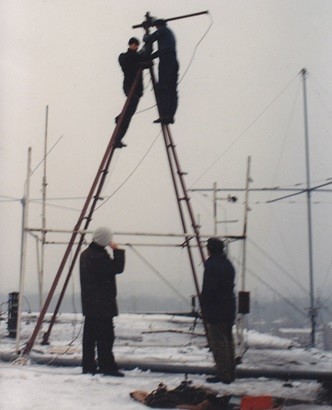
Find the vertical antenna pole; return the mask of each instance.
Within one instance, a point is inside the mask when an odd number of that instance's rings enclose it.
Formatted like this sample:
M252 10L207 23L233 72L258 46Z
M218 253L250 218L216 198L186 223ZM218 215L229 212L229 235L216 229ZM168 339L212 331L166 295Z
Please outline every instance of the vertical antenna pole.
M306 184L307 206L308 232L309 265L309 273L310 295L310 312L309 312L311 323L311 335L310 346L313 347L315 346L316 323L316 311L314 297L314 286L313 257L312 234L312 221L311 198L311 189L310 182L311 184L310 169L309 140L308 121L307 102L306 79L307 72L304 67L301 71L303 83L303 97L304 119L305 148L306 162Z
M241 284L240 288L243 293L245 291L246 281L246 260L247 230L248 221L249 203L249 185L251 181L250 173L251 161L250 155L248 158L247 167L246 186L245 190L244 211L243 237L243 246L242 265ZM236 331L237 337L238 357L242 358L245 352L246 348L244 338L244 313L238 313L236 320Z
M43 232L42 230L41 253L41 257L39 277L39 292L40 310L42 309L43 303L43 289L45 257L46 230L46 199L47 177L46 173L47 171L47 150L48 128L48 104L46 107L45 125L44 148L44 164L43 171L42 194L42 224Z
M213 187L213 209L214 227L214 236L218 235L217 234L217 184L218 183L214 182Z
M242 291L245 291L246 271L246 256L247 234L248 215L249 209L249 186L251 178L250 177L251 159L250 155L248 158L247 167L247 176L246 180L245 197L245 205L244 216L243 237L243 253L242 258L243 256L242 267L241 288Z
M28 209L30 197L30 187L31 165L31 154L32 150L29 146L28 152L28 156L27 175L24 187L24 195L22 199L22 219L21 242L20 269L20 284L18 310L17 326L16 339L16 349L17 353L20 349L19 348L21 331L22 306L24 294L25 275L26 267L26 255L27 235Z

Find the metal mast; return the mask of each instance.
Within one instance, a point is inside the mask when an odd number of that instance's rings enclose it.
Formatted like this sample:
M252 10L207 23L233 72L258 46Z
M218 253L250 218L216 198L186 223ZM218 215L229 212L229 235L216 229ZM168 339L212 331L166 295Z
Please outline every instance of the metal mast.
M246 292L245 293L246 283L246 272L247 250L247 229L248 223L249 201L249 187L251 180L250 174L251 164L251 156L248 157L247 167L246 186L245 190L244 211L243 234L243 244L242 265L241 284L239 294L239 298L238 307L239 312L236 319L237 349L238 347L238 357L242 358L246 350L244 335L244 325L245 315L240 306L241 305L240 300Z
M246 186L245 193L245 202L244 207L245 205L244 214L243 239L244 239L243 244L243 253L242 258L243 256L242 267L241 289L240 290L245 291L246 269L246 259L247 231L248 220L249 204L249 187L251 180L250 174L251 164L251 158L250 156L248 157L247 170Z
M47 178L46 174L47 168L47 150L48 128L48 106L46 106L45 128L44 147L44 162L43 171L42 194L42 224L43 232L42 230L41 251L41 258L39 276L39 289L40 307L41 311L43 304L43 291L44 269L45 252L46 234L46 198Z
M315 305L314 294L314 280L313 257L312 234L312 215L311 192L310 164L309 145L308 117L307 105L307 101L306 80L307 72L304 67L301 71L303 83L303 97L304 119L305 148L306 162L306 185L307 207L308 231L308 238L309 260L309 273L310 295L310 308L309 312L311 323L311 335L310 346L313 347L315 346L316 325L316 316L317 314Z
M26 267L26 256L27 238L28 232L26 228L28 221L28 215L30 196L30 188L31 166L31 162L32 150L29 146L28 153L27 175L24 187L24 195L22 199L22 219L21 242L20 269L19 297L18 308L17 328L16 339L16 350L19 351L19 347L21 332L21 328L22 306L24 294L25 275Z

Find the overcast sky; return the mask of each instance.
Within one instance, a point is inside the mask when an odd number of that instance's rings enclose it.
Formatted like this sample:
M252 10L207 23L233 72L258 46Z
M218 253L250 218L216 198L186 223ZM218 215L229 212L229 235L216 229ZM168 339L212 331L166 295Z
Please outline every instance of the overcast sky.
M0 133L0 291L6 293L18 289L21 227L21 206L19 201L6 202L10 198L22 199L26 175L28 146L32 147L32 169L37 168L31 179L31 198L41 198L42 167L46 106L49 105L48 149L55 146L47 157L47 227L57 229L73 229L84 201L52 198L86 197L114 127L114 117L120 112L125 101L122 90L122 74L116 57L127 48L127 41L132 36L143 37L143 29L132 30L132 25L142 22L148 10L153 16L165 18L208 10L208 15L170 22L169 27L176 33L180 66L179 105L175 123L171 127L188 188L211 188L215 181L220 188L241 188L245 186L247 159L251 155L252 187L304 187L306 179L303 118L302 67L307 69L311 178L313 185L323 183L332 177L331 153L332 85L331 21L332 3L328 0L177 0L162 1L69 0L0 0L0 108L1 112ZM128 133L125 138L128 148L116 151L103 195L116 194L96 212L90 228L107 225L115 231L135 232L182 232L159 125L151 124L157 117L149 76L146 70L144 96ZM262 283L262 279L279 292L291 298L308 295L309 285L306 204L304 195L271 204L265 202L284 193L250 193L247 288L259 295L272 295ZM331 193L315 193L313 199L314 274L316 295L325 299L331 296ZM138 251L162 274L187 296L194 292L185 250L139 247ZM152 289L157 295L172 294L131 249L127 248L127 269L119 283L119 292L137 292ZM240 197L235 205L221 199L218 203L218 219L239 221L218 226L218 234L241 234L243 227L243 194L232 192ZM192 205L205 234L213 233L212 194L192 193ZM45 292L49 288L65 249L62 245L49 245L46 250ZM28 292L37 292L36 247L34 240L29 237L26 288ZM31 203L29 210L29 227L41 227L41 204ZM230 245L230 254L240 274L241 244ZM115 240L121 242L143 242L142 238L115 236ZM69 236L49 234L49 240L66 241ZM76 270L72 289L80 290ZM201 277L203 269L197 257L197 269ZM144 242L156 242L155 238L146 238ZM158 242L170 243L169 238Z

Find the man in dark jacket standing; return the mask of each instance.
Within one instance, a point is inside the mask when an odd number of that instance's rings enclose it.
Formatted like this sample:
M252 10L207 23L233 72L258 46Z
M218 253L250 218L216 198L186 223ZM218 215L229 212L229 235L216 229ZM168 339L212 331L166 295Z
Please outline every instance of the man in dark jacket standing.
M95 359L95 347L97 347L99 368L98 372L108 375L122 377L123 373L119 372L112 352L114 340L113 317L118 315L118 311L116 297L117 293L115 275L123 272L124 268L125 260L124 250L118 249L117 245L112 240L112 232L107 228L101 227L96 230L93 235L93 240L87 249L82 252L80 259L80 274L82 307L85 318L83 337L83 357L82 361L83 373L95 374L97 371L97 363ZM114 258L112 259L105 249L107 246L112 247Z
M128 43L128 51L120 54L118 60L124 75L123 86L123 90L126 96L128 97L131 88L135 80L137 72L143 63L144 50L138 51L139 45L140 44L138 39L134 37L131 37ZM122 141L122 139L126 133L132 118L136 111L139 101L143 94L143 84L142 73L139 77L138 82L133 95L122 122L115 144L114 143L115 148L122 148L126 146ZM120 115L118 115L115 120L116 124L120 116Z
M170 124L174 124L174 116L176 112L178 104L177 86L179 65L177 60L176 47L176 40L172 31L168 28L165 20L159 19L155 21L156 31L150 35L148 34L144 35L143 40L147 46L151 46L152 42L158 41L158 50L152 54L151 53L150 59L159 58L157 93L157 100L160 113L160 118L155 121L155 123Z
M233 343L232 329L235 319L236 310L234 288L235 271L233 266L224 253L224 243L216 238L209 238L207 244L207 248L209 256L205 263L205 267L201 297L201 302L202 312L207 323L210 345L216 364L217 372L217 376L207 378L207 381L213 383L222 382L228 384L235 380L235 375L234 342Z

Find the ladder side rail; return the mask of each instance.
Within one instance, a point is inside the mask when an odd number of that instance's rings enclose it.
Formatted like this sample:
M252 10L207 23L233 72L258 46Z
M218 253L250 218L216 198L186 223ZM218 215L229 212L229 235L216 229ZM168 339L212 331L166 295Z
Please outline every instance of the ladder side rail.
M167 138L168 136L166 130L166 126L162 124L162 128L166 151L172 178L174 189L177 201L181 222L183 229L184 234L188 233L188 230L187 225L182 204L181 196L176 176L175 164L172 159L172 157L170 151L170 142ZM190 245L189 240L190 242L190 238L185 237L185 243L188 247Z
M205 318L204 313L202 309L200 287L198 281L197 273L192 253L192 249L188 241L187 246L190 263L191 265L193 278L201 312L203 324L207 339L209 347L210 345L210 340L209 338L207 322ZM168 126L164 126L167 132L169 142L169 147L171 147L174 161L177 167L177 173L179 181L183 180L182 175L183 175L180 170L179 165L179 161L175 159L176 153L174 144L170 136L170 131ZM186 196L186 192L184 189L185 185L181 184L183 191L184 196ZM201 252L201 256L203 253L201 247L201 242L198 240L199 246ZM188 206L188 199L185 200ZM189 212L189 206L188 209ZM203 262L204 264L204 259ZM199 235L198 238L199 239Z
M168 125L162 125L162 130L163 134L168 158L173 182L176 196L179 208L180 215L184 233L187 234L186 222L184 217L179 193L176 181L176 176L175 172L173 168L173 162L174 160L175 165L177 168L177 174L181 181L180 175L179 162L174 154L175 147L171 138L170 137L170 133ZM201 302L200 289L197 277L196 269L193 256L191 247L187 238L186 241L186 245L193 276L194 280L194 283L198 298L200 307L201 308ZM153 69L154 68L150 67L150 73L152 82L157 104L158 111L160 116L160 113L158 103L158 97L156 91L156 81ZM210 347L210 340L209 340L207 323L204 317L203 313L201 309L203 324L208 344ZM203 261L204 263L204 256L201 247L200 241L198 240L199 245ZM173 161L171 158L170 147L172 150L173 156ZM187 191L183 189L185 196ZM185 187L185 185L181 183L182 187Z
M59 311L71 276L74 267L79 253L84 240L85 234L82 234L79 241L72 261L68 272L62 289L56 306L49 324L48 330L44 333L43 338L41 344L48 344L48 341Z
M162 125L162 127L166 149L167 154L169 161L171 172L177 199L184 233L188 233L186 221L184 216L184 212L182 208L182 201L180 197L178 186L176 180L176 175L178 175L178 179L180 179L180 175L179 168L175 172L176 162L173 154L173 161L171 153L174 154L174 146L169 137L169 127L166 125ZM205 332L208 344L210 347L210 340L209 340L207 323L204 317L201 306L201 301L200 288L198 280L196 268L192 251L192 248L190 244L190 239L186 238L185 242L187 250L193 278L196 292L199 303L201 310L202 319ZM185 202L188 203L187 199Z
M190 201L190 197L189 199L187 192L188 192L183 176L184 174L182 171L173 140L169 127L167 125L167 131L171 145L174 158L178 172L179 177L184 195L186 199L186 203L188 208L188 211L194 231L203 264L205 262L205 258L202 245L200 238L200 234L198 226L195 220L195 218Z
M170 167L173 183L178 205L181 220L184 234L188 233L187 225L185 217L179 190L177 181L176 176L179 172L175 170L175 166L174 157L172 161L171 151L170 153L171 144L167 130L167 125L162 125L163 134L166 148L166 151ZM195 264L190 243L190 239L185 238L185 245L187 249L190 263L193 274L195 287L198 296L199 298L200 291L198 282L197 277Z
M57 272L49 292L39 316L33 332L23 351L23 355L28 355L33 347L35 340L43 322L45 315L55 291L68 258L77 236L82 222L85 218L87 211L101 175L103 172L107 161L110 157L110 152L112 152L114 143L122 125L124 117L135 91L140 76L144 68L139 68L132 86L124 106L103 157L94 180L80 215L74 229L64 255Z
M182 208L179 189L176 179L176 174L170 153L169 149L171 143L169 140L167 130L165 125L161 124L161 128L165 144L167 157L168 159L172 179L176 197L181 221L184 233L187 233L187 228L183 210ZM154 72L152 67L150 67L150 73L154 91L157 104L158 111L160 116L157 93L156 90L156 80ZM185 238L187 244L189 239Z
M70 279L79 254L85 237L85 233L82 233L79 241L65 281L56 306L51 320L47 332L44 334L42 343L45 344L47 343L54 324L63 299ZM93 214L97 203L100 198L100 195L106 179L111 161L114 153L114 147L113 149L114 140L112 135L111 141L113 140L112 148L105 168L102 172L102 176L95 196L84 226L83 231L87 230L92 219ZM120 115L119 121L121 127L121 122L126 111L135 89L137 85L138 79L143 69L140 69L138 73L130 90L127 100L128 102L127 107L125 105Z
M48 328L43 337L42 344L47 344L54 324L59 311L70 279L75 265L85 238L85 232L80 234L80 239L77 245L76 250L69 268L66 278L57 303ZM114 153L114 149L112 149L107 163L104 171L102 171L102 176L95 196L84 226L83 230L86 231L87 230L92 219L92 216L99 199L100 199L100 194L104 185L110 164Z

